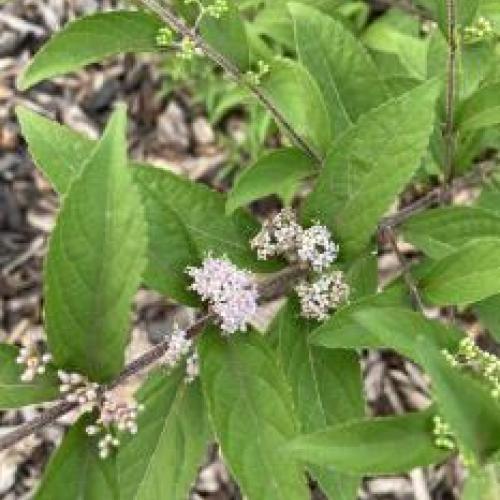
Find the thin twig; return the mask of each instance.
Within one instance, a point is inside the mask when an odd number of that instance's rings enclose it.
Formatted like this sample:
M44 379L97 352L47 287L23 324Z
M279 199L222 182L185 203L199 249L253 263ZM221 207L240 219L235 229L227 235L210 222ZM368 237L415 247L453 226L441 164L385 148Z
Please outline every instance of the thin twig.
M406 258L400 250L398 246L396 235L392 228L387 228L386 233L390 245L398 260L403 274L403 278L410 292L413 304L415 308L425 313L425 307L416 283L411 274L409 264Z
M448 200L452 199L454 194L461 190L481 185L499 171L496 159L479 163L473 171L459 178L453 179L450 185L438 186L434 188L414 202L404 207L394 214L384 217L379 224L379 231L382 232L388 228L395 228L399 226L411 217L420 212L435 205L439 205Z
M139 0L142 4L161 18L173 30L178 34L191 40L205 55L219 66L228 74L236 80L241 85L247 88L269 111L277 122L285 131L290 137L296 146L300 148L319 163L322 163L322 156L296 132L293 127L286 118L274 105L270 99L261 88L253 83L241 72L239 68L223 55L214 49L200 36L180 18L172 11L170 7L157 0Z
M447 79L446 102L445 144L445 181L448 185L454 176L455 136L454 138L455 126L454 121L455 121L456 77L457 37L456 39L456 9L455 0L446 0L447 10L448 57L448 70Z
M12 446L26 437L40 430L44 427L56 421L60 417L68 413L77 407L79 403L73 403L64 401L46 410L38 416L31 420L21 425L12 431L6 434L0 438L0 451L4 450Z

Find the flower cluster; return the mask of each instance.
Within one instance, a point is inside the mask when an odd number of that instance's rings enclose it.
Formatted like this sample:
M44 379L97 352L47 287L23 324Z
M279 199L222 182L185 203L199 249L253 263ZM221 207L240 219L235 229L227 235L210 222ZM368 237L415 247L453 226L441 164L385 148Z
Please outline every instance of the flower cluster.
M460 342L458 351L454 355L444 350L444 354L451 364L455 367L471 370L483 378L491 388L491 395L496 399L500 399L500 359L493 354L482 350L475 344L471 338L465 337Z
M199 373L198 355L193 346L193 341L187 335L185 331L174 325L174 328L169 337L169 342L168 349L164 356L164 364L171 369L178 365L183 358L186 357L186 372L185 381L189 383L193 382L197 377Z
M247 271L239 269L225 258L214 258L208 255L203 261L201 267L187 267L187 274L194 280L190 288L199 294L202 299L208 302L210 309L220 320L222 330L228 334L241 330L245 330L250 319L256 311L258 294L257 287Z
M251 246L257 253L259 259L264 260L281 255L285 256L289 260L293 260L299 243L299 239L302 229L296 220L295 213L290 208L286 208L263 223L261 231L251 240Z
M433 430L434 442L437 447L447 450L455 450L457 446L455 438L448 423L443 420L441 416L435 415L433 420L434 426Z
M321 272L325 269L337 258L338 252L338 246L332 241L330 231L325 227L317 224L303 231L301 234L297 251L298 253L299 261L309 264L315 272Z
M58 370L58 376L60 383L59 390L64 395L64 399L69 402L78 404L83 411L91 411L93 407L97 404L99 386L97 383L89 381L86 377L78 373L69 373L63 370Z
M309 266L316 272L321 272L328 268L335 260L338 254L338 247L332 239L329 230L324 226L316 224L307 229L303 229L297 222L295 214L291 209L286 208L263 224L261 231L251 240L251 247L256 250L259 259L265 260L269 258L281 255L291 262L300 262Z
M52 361L52 357L50 353L42 353L36 343L31 343L20 348L19 353L16 359L16 363L25 367L24 371L20 377L22 382L30 382L38 375L44 374L46 371L46 366Z
M294 211L286 208L263 223L261 231L251 240L251 247L257 251L258 258L264 260L277 256L282 256L292 263L298 262L315 273L321 274L313 279L300 282L295 289L300 299L302 315L307 318L323 321L329 316L330 311L335 309L348 300L350 290L343 278L343 274L339 271L329 272L328 269L338 256L338 245L333 241L330 231L324 226L318 223L304 230L298 223Z
M164 356L164 364L170 368L173 368L180 362L183 357L188 355L191 349L193 343L191 339L187 338L185 331L181 329L175 324L173 330L169 336L169 342L168 349Z
M494 33L493 27L491 21L481 16L474 25L470 26L464 28L463 34L465 43L476 43L491 37Z
M348 285L343 278L343 272L336 271L329 274L326 273L319 276L316 280L309 282L305 280L299 283L295 289L300 301L302 315L307 318L323 321L329 317L330 311L336 309L343 303L347 302L350 290Z
M123 397L112 392L106 392L99 404L99 416L95 423L86 427L86 433L91 436L102 434L98 442L99 455L103 459L107 458L113 449L120 445L120 441L115 431L126 432L132 434L136 434L138 430L137 421L138 413L144 410L144 406L138 403L132 398Z

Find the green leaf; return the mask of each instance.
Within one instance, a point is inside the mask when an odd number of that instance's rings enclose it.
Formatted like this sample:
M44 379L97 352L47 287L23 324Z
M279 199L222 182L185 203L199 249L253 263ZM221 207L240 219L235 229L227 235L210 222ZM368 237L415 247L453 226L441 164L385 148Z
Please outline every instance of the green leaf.
M116 11L96 14L78 19L70 23L61 31L52 37L35 56L20 78L18 84L19 90L24 90L45 79L78 69L90 63L99 61L104 58L116 54L127 52L149 52L158 50L156 39L157 32L162 25L161 21L154 16L142 11Z
M144 411L140 413L138 420L138 434L122 439L118 455L118 467L120 482L120 500L156 500L162 498L173 500L185 500L195 479L198 468L204 458L209 435L208 423L200 383L185 384L184 379L184 369L178 369L172 373L158 372L152 375L140 390L137 396L138 401L144 404Z
M473 130L495 126L500 124L500 101L499 97L500 91L500 82L496 82L482 87L463 102L458 109L456 119L459 130L463 132Z
M388 16L395 13L394 9L387 12L387 14L370 23L363 34L362 40L370 49L379 51L388 54L393 54L404 68L406 74L421 81L425 80L427 68L427 53L428 41L420 37L418 32L414 34L413 30L405 30L401 27L395 24ZM409 19L407 15L403 17Z
M339 241L341 250L345 257L352 258L362 251L375 230L380 219L409 181L419 166L427 148L434 123L434 111L438 88L435 81L431 81L363 115L358 122L335 142L325 162L325 166L317 182L315 189L305 204L305 220L310 221L318 219L328 226Z
M479 197L476 204L478 208L490 211L500 216L500 187L497 183L494 177L492 184L488 185L483 188Z
M212 48L226 57L241 70L245 71L249 69L250 61L250 53L245 26L237 8L232 0L226 0L229 9L218 19L208 15L204 16L200 25L200 30L203 38Z
M316 80L323 94L330 118L334 135L337 136L360 117L364 113L387 100L390 96L373 62L363 46L342 23L312 8L300 3L290 3L289 7L293 18L297 50L300 60Z
M91 437L87 435L85 430L88 425L92 424L95 417L84 415L72 427L64 438L62 443L51 459L46 469L41 483L36 495L36 500L64 500L68 499L91 500L119 500L118 481L115 456L111 456L104 460L99 457L97 442L99 437Z
M29 151L37 167L43 172L54 188L59 194L64 195L68 190L74 177L81 171L83 165L95 148L96 142L70 129L44 117L22 106L17 106L16 113L23 136L27 142Z
M464 305L479 301L500 292L500 238L483 238L468 243L436 263L422 279L419 286L424 298L435 305L444 305L453 304Z
M407 301L406 293L403 286L397 286L377 294L372 295L351 303L347 306L340 309L327 320L314 330L310 337L310 342L316 345L322 346L333 349L361 349L369 347L378 349L381 345L381 341L359 323L355 318L355 313L366 309L377 308L383 309L387 307L403 307Z
M406 221L401 227L405 239L434 259L440 259L455 251L460 247L472 240L484 238L500 237L500 217L488 211L476 208L461 206L432 209L415 215Z
M143 200L148 228L148 252L147 267L143 276L147 285L179 301L192 305L198 304L196 296L187 290L188 282L184 269L188 265L197 264L205 251L212 250L226 254L237 263L257 271L274 270L276 265L258 261L249 248L248 241L258 230L258 224L248 215L239 210L230 217L225 214L225 200L223 196L201 185L190 182L166 171L143 165L132 164L133 181L139 190ZM95 147L96 143L62 126L24 108L18 108L17 112L30 152L38 166L45 174L60 194L64 195Z
M324 99L316 83L306 69L300 63L287 59L277 59L270 64L270 71L262 78L261 87L272 103L294 129L309 145L314 150L320 154L325 154L331 145L331 127Z
M290 50L294 50L294 37L292 21L286 5L274 2L259 10L252 23L258 33L274 41Z
M422 337L419 341L419 346L423 366L431 378L434 393L444 418L449 423L459 442L468 451L474 452L479 461L485 461L496 453L500 448L500 404L492 398L485 384L460 371L449 363L438 349Z
M251 167L243 171L236 181L235 185L229 195L226 204L226 211L231 214L236 209L260 198L273 194L278 194L287 204L291 201L301 181L316 172L315 164L312 159L300 150L293 148L286 148L273 151L264 155Z
M365 297L373 295L377 292L378 280L378 268L377 257L372 251L370 254L362 256L355 260L346 273L346 280L350 288L349 301L356 301Z
M474 304L473 309L483 326L487 328L490 334L494 337L497 342L500 342L500 295L495 295Z
M304 500L310 498L301 469L284 449L284 445L296 436L297 430L289 389L282 374L278 368L275 356L257 332L245 335L239 334L225 340L218 330L212 327L202 334L199 350L201 365L201 377L211 419L215 433L225 459L245 495L251 500Z
M167 171L148 167L140 167L135 170L134 180L138 186L144 201L149 227L149 266L145 275L146 281L155 288L187 303L196 304L195 297L187 288L191 282L185 271L186 266L199 264L206 253L210 252L218 256L225 255L237 265L255 270L266 271L276 269L276 264L259 261L249 245L249 240L257 233L259 226L253 217L241 210L228 217L225 212L225 197L203 185L191 182Z
M469 475L466 480L463 492L463 500L500 500L500 464L492 464L482 468L477 468L469 471Z
M36 376L32 382L22 382L21 378L24 368L15 362L18 355L18 349L13 346L5 344L0 344L0 409L11 409L53 400L59 397L59 385L57 375L54 369L49 365L45 374Z
M393 349L416 362L420 362L420 356L418 338L421 337L438 348L454 351L463 337L463 333L458 329L446 326L439 322L427 319L421 314L406 309L391 307L377 307L369 306L353 309L351 318L355 325L359 325L357 331L353 329L344 336L324 325L317 330L311 340L315 344L330 347L349 347L382 349L387 348Z
M45 272L45 304L47 339L56 364L66 369L84 374L96 381L107 381L122 369L124 358L124 349L129 337L129 317L132 298L137 290L146 263L145 258L147 248L146 223L139 194L133 184L131 173L127 167L125 131L126 123L125 107L120 107L113 115L100 142L72 184L64 200L50 243Z
M287 448L297 458L323 465L331 466L348 473L370 474L389 474L406 472L416 467L434 464L444 461L449 453L438 448L434 445L433 428L433 418L436 412L432 408L427 411L412 413L401 416L365 419L334 426L322 431L298 437Z
M277 350L280 363L290 385L302 432L307 433L317 431L329 426L364 416L364 404L360 368L357 356L354 352L329 350L314 346L307 342L315 324L300 317L300 307L296 299L290 299L281 310L271 326L269 335L277 340ZM311 472L321 485L324 491L333 498L354 498L359 485L359 478L354 476L339 474L333 469L311 466Z

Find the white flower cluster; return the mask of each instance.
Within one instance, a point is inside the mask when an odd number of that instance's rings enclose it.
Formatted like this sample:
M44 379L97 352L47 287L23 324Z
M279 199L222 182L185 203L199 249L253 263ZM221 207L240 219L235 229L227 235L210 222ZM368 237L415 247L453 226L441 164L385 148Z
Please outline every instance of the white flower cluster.
M64 399L69 402L78 404L82 411L91 411L93 407L97 404L99 385L94 382L90 382L88 378L78 373L69 373L63 370L58 370L58 376L60 383L59 390L64 395Z
M347 302L350 290L348 285L343 278L343 273L339 271L322 274L315 280L311 282L303 281L297 285L295 289L300 300L302 315L307 318L323 321L329 317L330 311L337 308L343 303Z
M95 424L87 426L86 431L88 435L94 435L103 434L98 443L99 454L102 459L107 458L113 449L120 445L120 441L116 434L116 430L132 434L136 434L138 430L137 421L138 413L144 410L144 406L131 398L123 398L111 392L104 393L102 400L99 405L100 414Z
M16 363L20 365L24 365L25 369L20 378L24 382L30 382L38 375L44 374L46 371L46 365L52 361L52 357L50 353L46 353L42 354L39 350L35 343L20 348L19 353L16 359Z
M239 330L244 331L249 321L256 311L257 307L258 291L256 285L247 271L239 269L225 258L215 258L208 256L203 261L201 267L187 267L187 274L194 280L190 288L199 294L201 298L209 303L210 310L219 318L222 330L227 334L231 334Z
M185 331L180 329L175 323L172 333L169 336L169 342L168 349L164 356L164 364L170 368L174 368L182 359L183 357L188 355L192 347L193 343L191 339L187 338Z
M316 224L308 229L303 231L299 240L298 253L299 261L309 264L315 272L321 272L327 268L337 258L338 252L338 246L332 241L330 231L324 226Z
M164 356L164 364L170 368L174 368L186 356L186 372L185 381L189 383L193 382L197 377L199 373L198 355L194 347L192 339L188 338L186 332L178 327L178 325L174 325L174 328L169 337L169 342L168 349Z
M500 359L494 354L484 351L474 343L470 337L465 337L460 341L458 352L453 354L445 350L443 353L452 366L470 370L482 377L486 383L490 386L492 398L500 399Z
M257 253L259 259L264 260L281 255L285 256L287 259L292 260L296 257L296 250L299 244L299 239L302 229L296 220L295 213L290 208L286 208L268 220L263 223L261 231L252 239L251 246Z
M338 247L332 239L331 234L325 226L316 224L307 229L303 229L297 222L295 214L292 209L286 208L264 223L261 230L251 241L251 247L256 250L259 259L265 260L269 258L282 255L290 262L300 262L309 266L316 272L321 272L328 268L335 260L338 254Z

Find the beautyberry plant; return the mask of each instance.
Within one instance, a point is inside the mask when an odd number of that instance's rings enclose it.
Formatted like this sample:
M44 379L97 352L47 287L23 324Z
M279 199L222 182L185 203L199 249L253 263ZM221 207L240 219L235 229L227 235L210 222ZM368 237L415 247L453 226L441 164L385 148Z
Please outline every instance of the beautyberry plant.
M61 197L61 206L45 263L44 290L46 343L1 347L0 404L3 409L52 402L37 418L0 437L1 450L70 412L79 415L50 461L36 496L40 499L185 500L210 442L215 439L233 476L248 500L302 500L310 498L310 477L329 499L355 499L363 476L399 473L440 463L460 453L472 476L465 491L470 499L488 498L477 481L487 468L495 468L500 455L500 363L496 354L479 347L467 331L466 320L477 319L496 341L500 341L500 202L498 152L500 147L499 4L494 0L425 0L405 3L405 11L396 7L367 22L370 5L363 2L308 0L237 1L231 0L138 0L134 9L98 13L71 22L45 44L18 79L22 91L42 81L121 52L161 52L177 60L199 59L217 67L219 78L230 78L240 94L265 111L277 126L272 148L241 173L227 195L127 157L125 107L118 103L100 140L96 142L21 106L16 112L33 159ZM432 405L419 411L378 418L371 417L364 402L360 362L365 349L391 349L422 367L431 381ZM199 311L192 326L176 326L152 349L125 365L132 299L141 285ZM387 250L397 257L402 272L390 283L378 282L376 254ZM258 220L252 213L252 202L270 196L279 199L283 207ZM263 304L279 300L280 309L265 332L254 328ZM134 396L123 389L130 376L148 373ZM400 248L401 238L411 245L417 258L409 262ZM469 205L459 203L463 189L476 193Z

